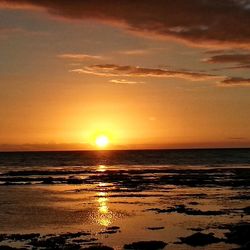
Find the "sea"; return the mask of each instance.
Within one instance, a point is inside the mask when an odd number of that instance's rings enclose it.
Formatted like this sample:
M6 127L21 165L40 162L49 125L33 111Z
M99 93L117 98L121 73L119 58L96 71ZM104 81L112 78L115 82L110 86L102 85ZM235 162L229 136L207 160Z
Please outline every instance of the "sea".
M231 249L243 247L248 243L246 239L239 239L232 234L238 227L245 226L248 230L246 234L249 239L250 207L250 149L187 149L185 150L115 150L81 151L25 152L0 152L0 247L7 246L16 249L83 249L100 249L104 246L117 250L124 249L196 249ZM199 245L199 239L192 240L191 236L198 237L207 236L208 240ZM147 244L138 248L133 248L133 244L143 244Z

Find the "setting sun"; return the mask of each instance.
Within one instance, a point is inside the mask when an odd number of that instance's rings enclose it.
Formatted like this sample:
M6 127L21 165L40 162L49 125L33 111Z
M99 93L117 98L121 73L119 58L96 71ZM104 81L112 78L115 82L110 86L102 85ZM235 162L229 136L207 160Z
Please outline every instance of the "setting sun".
M108 146L109 142L109 138L105 135L101 135L97 137L95 141L96 146L100 148L104 148Z

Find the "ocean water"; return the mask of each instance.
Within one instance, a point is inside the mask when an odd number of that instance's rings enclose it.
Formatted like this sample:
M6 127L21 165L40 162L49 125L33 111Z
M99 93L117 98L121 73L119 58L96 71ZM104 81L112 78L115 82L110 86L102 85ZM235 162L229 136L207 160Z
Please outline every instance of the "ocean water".
M0 153L0 233L8 235L0 238L0 245L6 245L30 249L35 246L26 241L11 237L12 234L40 233L40 237L52 237L48 235L62 235L66 233L78 233L67 238L67 244L78 244L83 248L95 244L102 244L112 247L117 250L123 249L125 244L139 241L154 240L168 242L166 249L231 249L240 246L239 242L226 242L230 226L242 223L250 223L249 209L250 203L250 149L208 149L206 150L141 150L119 151L85 151L63 152L6 152ZM209 244L204 247L196 247L181 242L181 237L186 237L198 231L205 233L213 233L216 238L221 239L217 243ZM84 231L86 235L79 233Z
M91 166L107 164L108 165L177 165L203 165L207 166L219 164L223 165L232 164L239 165L250 164L250 149L187 149L185 150L128 150L106 151L70 151L48 152L0 152L0 166L8 166L12 167L25 166L49 166Z

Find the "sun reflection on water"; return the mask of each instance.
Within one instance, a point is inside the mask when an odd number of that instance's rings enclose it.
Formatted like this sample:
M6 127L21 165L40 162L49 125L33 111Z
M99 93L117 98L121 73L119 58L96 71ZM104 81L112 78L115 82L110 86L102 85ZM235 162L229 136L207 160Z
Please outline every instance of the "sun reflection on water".
M109 202L108 194L105 191L108 185L108 184L103 182L99 182L98 185L100 191L96 194L98 198L96 200L98 205L97 216L97 220L98 224L105 227L110 225L113 221L113 215L112 211L110 211L108 202ZM102 165L99 165L97 171L101 172L105 172L106 170L106 166Z
M98 172L105 172L107 167L104 165L99 165L97 169Z

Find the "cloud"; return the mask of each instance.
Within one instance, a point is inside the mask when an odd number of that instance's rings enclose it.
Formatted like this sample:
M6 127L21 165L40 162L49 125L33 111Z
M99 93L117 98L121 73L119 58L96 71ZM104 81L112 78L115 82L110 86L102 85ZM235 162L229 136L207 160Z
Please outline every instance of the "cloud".
M66 59L75 61L79 61L94 60L100 60L104 59L104 57L96 55L82 54L62 54L58 55L58 58Z
M0 0L0 4L6 8L14 7L23 8L32 6L32 7L45 9L50 14L70 19L79 20L93 19L103 22L107 22L112 25L117 25L135 33L146 34L153 38L157 38L158 35L164 38L170 38L189 43L193 45L206 46L217 45L243 47L250 48L250 31L249 27L250 19L250 0L194 0L190 1L180 0L109 0L92 0L90 1L76 0L70 2L66 0Z
M111 83L122 84L140 84L145 82L133 81L122 79L114 79L110 80Z
M211 63L214 64L219 64L217 63L224 64L235 64L235 66L233 66L222 68L223 69L249 69L250 67L250 54L240 54L234 53L236 54L225 54L215 55L209 58L204 59L203 62ZM218 70L222 70L220 69L215 69Z
M0 27L0 38L7 38L14 35L18 35L33 36L41 36L46 35L48 34L44 32L40 32L27 30L20 28L8 28Z
M205 62L212 63L235 63L243 65L250 65L250 54L222 54L220 55L216 55L211 57L207 59L205 59Z
M232 140L247 140L247 138L245 137L230 137L227 139Z
M117 53L124 55L132 56L137 55L145 55L150 53L149 49L145 50L147 49L138 49L134 50L128 50L120 51Z
M95 65L87 66L82 69L77 69L71 70L71 72L80 73L90 74L92 75L114 77L114 76L137 77L148 77L171 78L181 78L194 81L204 80L208 80L216 77L216 76L208 74L189 71L179 71L171 70L156 68L148 68L138 67L129 65L121 66L123 65L107 64L98 64L100 65Z
M250 78L233 77L232 77L227 77L229 78L226 78L219 83L223 86L245 86L249 87L250 85Z

